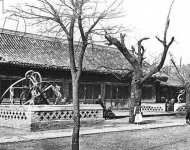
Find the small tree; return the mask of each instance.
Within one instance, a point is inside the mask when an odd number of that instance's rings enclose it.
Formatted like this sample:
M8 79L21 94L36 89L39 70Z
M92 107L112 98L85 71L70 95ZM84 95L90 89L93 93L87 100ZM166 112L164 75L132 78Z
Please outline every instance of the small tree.
M112 0L112 4L110 1L110 5L100 10L98 8L98 3L105 4L105 2L96 0L95 1L91 0L57 0L53 1L49 0L37 0L38 5L25 4L26 9L22 8L16 8L16 11L14 11L14 16L18 16L25 19L36 20L35 24L48 23L48 32L55 32L58 34L63 33L61 38L65 37L68 44L68 50L70 61L70 65L72 81L72 87L73 109L73 113L74 111L73 117L74 123L72 139L72 150L79 150L79 137L80 124L79 101L78 93L79 85L79 81L82 71L84 54L91 39L94 33L100 32L101 30L99 23L106 19L114 18L114 16L118 15L117 8L120 5L121 1ZM79 41L77 44L75 40Z
M181 63L180 61L180 65L177 65L175 61L173 56L171 55L170 54L171 58L171 60L170 58L172 64L174 67L176 71L175 73L177 77L183 86L185 90L186 96L185 98L187 106L190 106L190 81L189 77L190 73L189 67L187 70L187 67L181 64Z
M109 43L107 44L110 45L114 45L123 55L128 61L131 65L133 69L133 74L131 86L131 96L129 104L130 105L130 109L129 116L130 114L129 121L130 123L134 123L135 114L134 113L134 107L137 107L137 109L140 109L142 94L142 86L145 81L154 74L160 71L161 68L163 67L166 56L169 49L174 40L174 37L171 38L169 42L167 42L167 34L169 27L170 22L170 18L169 18L172 6L174 1L173 1L170 7L166 21L164 33L164 36L162 40L160 38L156 37L157 40L162 44L163 48L163 52L160 61L157 65L152 68L149 68L150 71L148 73L144 73L143 70L144 69L143 65L145 49L143 45L142 46L142 42L149 39L149 38L146 37L139 40L137 44L137 52L134 46L132 46L130 50L125 44L125 34L120 34L120 39L115 38L110 35L106 32L105 37Z

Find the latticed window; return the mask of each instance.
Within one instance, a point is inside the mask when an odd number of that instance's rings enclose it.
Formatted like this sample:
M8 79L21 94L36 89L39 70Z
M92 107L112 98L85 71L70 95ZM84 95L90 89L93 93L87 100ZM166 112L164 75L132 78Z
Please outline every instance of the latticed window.
M79 86L79 99L88 100L93 100L98 99L98 97L101 93L101 88L100 84L88 83L81 83ZM69 97L72 98L72 86L70 82L69 89ZM89 103L93 103L96 101L92 101Z
M111 99L112 97L112 93L111 89L112 91L111 85L106 85L105 92L105 99Z
M79 97L85 99L96 99L99 97L97 96L101 94L101 88L100 84L93 84L83 83L79 85L82 87L84 87L79 90L79 96L81 92L82 94L83 92L83 97Z
M143 86L142 91L142 99L152 99L153 95L153 90L152 86Z
M84 99L85 97L85 85L84 84L80 84L79 87L79 99Z
M101 88L100 84L97 84L93 85L93 98L98 99L98 98L101 93Z
M105 94L105 99L125 99L129 98L130 94L130 88L128 86L124 85L106 85Z
M130 88L127 86L119 86L118 89L118 98L121 99L126 99L130 97Z

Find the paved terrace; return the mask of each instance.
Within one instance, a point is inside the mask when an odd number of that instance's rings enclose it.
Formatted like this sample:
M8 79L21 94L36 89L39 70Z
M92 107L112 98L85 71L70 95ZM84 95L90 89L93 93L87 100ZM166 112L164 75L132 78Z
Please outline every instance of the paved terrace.
M186 125L185 121L184 116L181 116L172 115L168 116L149 116L143 117L143 121L141 125L133 124L129 124L128 121L128 117L110 120L95 121L89 122L82 122L81 125L80 135L91 134L99 134L109 132L117 132L121 131L134 130L149 129L166 127L175 126L182 126ZM44 139L51 138L68 137L72 135L72 124L66 124L64 129L55 130L43 131L33 132L16 129L8 128L4 127L0 127L0 143L8 143L13 142L26 141Z
M167 116L176 115L176 112L171 111L169 112L164 112L166 111L160 112L155 112L157 111L153 112L155 111L151 111L149 112L143 112L143 115L147 117L150 116ZM129 112L127 109L126 111L122 110L113 110L114 114L117 116L129 117Z

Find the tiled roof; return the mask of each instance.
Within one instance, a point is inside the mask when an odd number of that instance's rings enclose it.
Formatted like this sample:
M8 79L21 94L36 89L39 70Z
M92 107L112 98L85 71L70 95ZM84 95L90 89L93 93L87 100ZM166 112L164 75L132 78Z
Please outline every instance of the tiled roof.
M183 84L177 79L171 77L170 76L166 82L161 81L160 84L162 85L176 87L183 87Z
M160 84L164 86L181 87L183 87L182 83L180 81L176 76L177 75L172 75L172 72L171 74L167 74L163 72L161 72L161 71L157 73L152 76L155 77L159 80L160 80Z
M1 62L6 63L14 63L22 65L24 64L41 66L58 68L69 69L69 60L67 46L61 39L58 39L47 37L26 33L18 32L13 31L4 29L0 29L0 56ZM115 49L106 46L94 45L93 47L89 46L85 54L83 68L85 70L91 70L103 72L107 70L107 68L112 68L112 71L120 72L117 70L119 68L126 69L130 68L130 66L126 59L122 55L120 52ZM76 56L77 58L77 51Z

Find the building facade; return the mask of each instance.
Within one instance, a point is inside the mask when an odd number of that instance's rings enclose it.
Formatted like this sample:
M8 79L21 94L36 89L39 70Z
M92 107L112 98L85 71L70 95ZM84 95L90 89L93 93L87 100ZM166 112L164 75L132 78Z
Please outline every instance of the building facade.
M61 87L62 96L66 98L68 101L72 102L71 74L70 74L67 45L59 39L44 37L36 35L8 30L0 29L0 95L2 95L7 88L13 83L23 77L26 71L30 70L34 70L40 73L45 81L55 83ZM80 103L87 103L94 104L100 97L107 107L112 107L112 109L127 109L129 104L131 77L130 66L126 59L116 49L105 46L94 45L90 45L86 51L83 64L84 68L80 79L79 94ZM157 77L151 77L143 86L143 98L142 102L147 102L151 103L160 102L161 97L161 87L163 87L157 79ZM8 103L9 97L7 93L4 98L2 104ZM14 97L19 99L21 91L15 91ZM77 51L76 56L77 58Z

